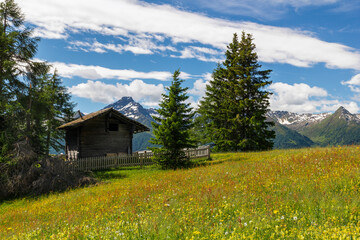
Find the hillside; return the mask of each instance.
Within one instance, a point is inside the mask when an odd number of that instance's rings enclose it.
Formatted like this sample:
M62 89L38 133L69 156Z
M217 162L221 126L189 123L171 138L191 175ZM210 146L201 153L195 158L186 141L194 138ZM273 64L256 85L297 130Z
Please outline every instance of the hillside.
M360 119L358 115L351 113L343 107L341 107L334 113L308 114L300 114L283 111L268 112L268 118L274 119L275 122L279 124L277 128L275 128L276 134L282 138L284 130L283 127L294 130L301 135L311 140L315 146L328 146L359 144L360 142ZM292 138L290 133L289 138L286 133L285 142L289 142ZM278 146L278 136L275 140L276 146Z
M275 121L275 125L273 128L276 134L276 136L274 140L274 148L277 149L299 148L311 147L314 143L312 140L305 136Z
M360 120L357 116L352 114L342 107L340 107L335 113L327 117L322 121L314 125L305 128L299 132L310 138L316 143L321 146L334 145L347 145L356 144L360 143Z
M360 217L360 151L358 146L348 147L323 148L292 150L280 150L252 153L234 153L214 154L212 157L217 164L185 170L165 171L149 168L142 169L118 170L96 173L106 182L95 186L52 194L38 198L20 199L0 204L0 239L228 239L341 239L355 239L360 237L359 221Z

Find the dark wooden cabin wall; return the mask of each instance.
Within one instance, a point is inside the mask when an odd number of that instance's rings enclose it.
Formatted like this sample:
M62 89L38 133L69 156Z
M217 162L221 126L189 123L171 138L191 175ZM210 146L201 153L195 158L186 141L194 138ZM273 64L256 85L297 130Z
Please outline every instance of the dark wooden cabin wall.
M103 117L94 119L87 122L82 126L80 141L81 157L103 156L110 153L120 153L127 154L132 144L132 138L131 125L121 123L118 119L112 119L106 120L106 116ZM108 125L106 122L111 123L118 123L119 127L118 131L107 131L106 129Z
M78 134L80 130L79 128L75 128L77 129L73 129L67 130L66 135L66 153L69 158L77 158L79 153L79 149L78 142L79 144Z

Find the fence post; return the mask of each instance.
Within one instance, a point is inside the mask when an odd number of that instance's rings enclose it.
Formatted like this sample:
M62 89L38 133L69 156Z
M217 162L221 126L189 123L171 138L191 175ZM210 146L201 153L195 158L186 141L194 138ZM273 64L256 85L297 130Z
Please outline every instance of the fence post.
M210 159L210 145L208 145L207 148L207 157L209 161Z
M142 158L140 158L140 163L142 169L144 164L144 159L145 159L147 154L145 150L144 152L144 157Z

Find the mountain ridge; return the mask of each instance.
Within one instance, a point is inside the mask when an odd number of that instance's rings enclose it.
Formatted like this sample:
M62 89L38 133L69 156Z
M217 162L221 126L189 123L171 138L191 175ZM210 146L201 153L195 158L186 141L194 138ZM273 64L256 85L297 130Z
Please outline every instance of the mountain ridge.
M343 107L339 107L334 113L322 113L318 114L304 113L300 114L286 111L270 111L266 114L268 119L275 122L273 129L276 133L276 137L274 140L274 148L296 148L318 146L353 144L360 143L360 114L351 114L348 110ZM158 115L155 109L151 108L147 109L130 97L124 97L119 100L105 107L105 108L112 107L128 117L140 122L147 126L152 130L151 122L155 122L152 116ZM153 145L148 142L153 136L152 132L146 132L135 134L133 140L133 147L134 151L145 150Z

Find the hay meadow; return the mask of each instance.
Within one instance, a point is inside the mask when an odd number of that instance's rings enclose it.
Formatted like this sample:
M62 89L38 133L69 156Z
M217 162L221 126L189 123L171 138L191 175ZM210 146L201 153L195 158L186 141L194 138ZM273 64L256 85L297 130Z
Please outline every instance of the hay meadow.
M36 198L17 199L0 203L0 239L356 239L360 237L360 146L349 146L347 147L317 148L294 150L276 150L264 152L212 154L213 159L209 164L190 169L162 171L152 167L141 169L122 169L95 173L103 182L86 188L69 190L63 193L54 193Z

